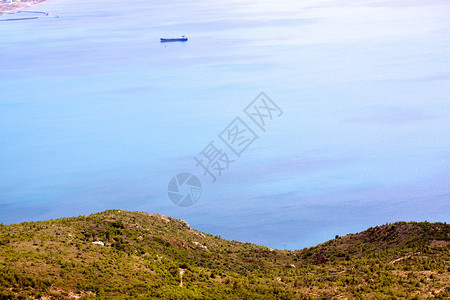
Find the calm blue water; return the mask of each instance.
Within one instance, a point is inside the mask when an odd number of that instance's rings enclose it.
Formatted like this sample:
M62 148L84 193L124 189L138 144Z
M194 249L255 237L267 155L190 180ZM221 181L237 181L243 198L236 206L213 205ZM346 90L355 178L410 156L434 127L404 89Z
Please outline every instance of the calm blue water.
M53 0L32 9L47 11L60 17L0 23L0 222L11 223L86 214L112 208L157 212L186 220L194 228L227 238L257 243L277 248L300 248L322 242L339 235L398 220L450 221L450 5L447 1L395 1L385 0L363 1L252 1L151 1L137 0L129 4L116 0L102 1ZM229 152L217 136L236 117L246 118L243 110L262 90L284 111L282 116L271 121L265 132L253 127L259 138L239 157L229 155L234 161L213 184L193 160L211 141ZM188 208L179 208L170 202L166 193L169 180L180 172L192 172L202 181L203 193L198 203ZM187 43L159 43L159 37L178 37L182 35L190 37Z

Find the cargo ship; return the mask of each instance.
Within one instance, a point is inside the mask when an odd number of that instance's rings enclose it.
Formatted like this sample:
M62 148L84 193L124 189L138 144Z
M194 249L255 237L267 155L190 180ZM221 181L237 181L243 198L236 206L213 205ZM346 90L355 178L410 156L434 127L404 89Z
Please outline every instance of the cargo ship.
M163 42L184 42L188 41L188 38L183 35L181 38L161 38L160 41Z

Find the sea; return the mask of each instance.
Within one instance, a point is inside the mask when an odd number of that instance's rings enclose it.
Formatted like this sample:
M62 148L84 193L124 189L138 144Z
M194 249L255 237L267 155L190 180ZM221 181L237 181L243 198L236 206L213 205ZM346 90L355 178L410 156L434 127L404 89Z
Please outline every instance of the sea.
M154 0L52 0L27 9L28 13L0 16L0 222L5 224L90 214L109 209L131 210L158 213L185 220L194 228L226 239L255 243L278 249L302 249L346 234L397 221L450 221L450 4L444 0L212 0L208 1ZM176 38L184 35L189 38L187 42L160 43L160 38ZM24 16L38 17L25 20L1 21Z

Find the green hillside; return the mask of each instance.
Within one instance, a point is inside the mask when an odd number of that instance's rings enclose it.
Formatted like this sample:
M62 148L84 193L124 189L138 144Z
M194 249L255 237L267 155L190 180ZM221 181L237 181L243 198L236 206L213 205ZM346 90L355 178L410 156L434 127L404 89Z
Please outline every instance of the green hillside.
M226 240L193 229L186 222L157 214L114 210L108 210L94 215L0 226L0 299L44 299L93 298L116 299L126 298L201 299L354 299L423 299L427 298L446 299L450 296L450 226L442 223L395 223L372 228L357 234L350 234L311 248L295 251L276 250L252 244Z

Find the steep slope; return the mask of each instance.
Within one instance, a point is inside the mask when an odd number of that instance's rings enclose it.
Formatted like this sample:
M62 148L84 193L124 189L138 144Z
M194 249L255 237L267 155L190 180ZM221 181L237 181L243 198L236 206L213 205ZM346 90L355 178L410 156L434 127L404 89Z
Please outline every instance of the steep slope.
M349 234L343 237L336 236L336 238L320 245L306 249L296 253L295 255L304 259L316 257L320 254L325 260L346 260L364 257L365 258L377 258L389 261L397 258L404 253L414 253L427 252L428 249L447 249L450 244L450 226L444 223L414 222L396 222L398 223L388 224L371 228L356 234Z
M446 299L449 294L450 271L449 254L450 226L442 223L398 223L372 228L358 234L348 235L311 248L293 252L272 249L262 246L226 240L192 229L186 222L157 214L112 210L86 216L0 226L0 299L30 298L54 299L80 297L118 298L211 299L284 299L323 298L330 299L340 297L355 298L362 297L370 299L401 297L422 298L432 297Z

